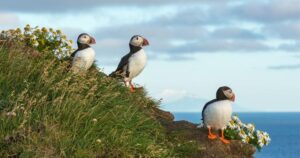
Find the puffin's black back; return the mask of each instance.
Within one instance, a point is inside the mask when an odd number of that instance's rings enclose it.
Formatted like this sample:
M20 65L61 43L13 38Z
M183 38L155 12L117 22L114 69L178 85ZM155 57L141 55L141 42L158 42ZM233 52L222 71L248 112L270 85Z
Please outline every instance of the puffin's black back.
M209 105L215 102L223 100L227 100L228 99L223 92L224 91L229 90L227 89L231 89L230 88L226 86L223 86L219 88L218 89L216 93L216 99L214 99L210 101L205 104L202 110L202 119L204 123L204 112L205 110L208 106Z
M122 73L123 69L123 67L127 65L128 63L129 58L135 53L142 49L142 47L132 46L134 45L129 44L130 52L124 56L122 58L118 65L117 69L108 76L114 77L112 76L114 76L116 72L121 73ZM130 74L126 74L127 77Z

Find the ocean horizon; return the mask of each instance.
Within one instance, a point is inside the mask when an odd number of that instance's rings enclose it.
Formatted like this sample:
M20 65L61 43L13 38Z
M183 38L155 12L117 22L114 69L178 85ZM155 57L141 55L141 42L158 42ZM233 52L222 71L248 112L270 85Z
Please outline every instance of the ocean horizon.
M265 131L270 134L271 139L271 143L260 151L256 151L255 158L300 158L300 112L236 112L238 113L233 113L238 115L242 122L247 123L254 123L256 128L256 129L260 130ZM195 123L201 123L201 112L174 112L175 119L176 121L181 120L186 120Z

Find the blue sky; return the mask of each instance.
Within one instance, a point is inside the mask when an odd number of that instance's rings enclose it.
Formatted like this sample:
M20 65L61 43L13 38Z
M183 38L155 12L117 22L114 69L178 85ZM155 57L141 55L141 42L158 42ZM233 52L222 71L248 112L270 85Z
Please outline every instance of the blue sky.
M158 99L162 98L162 108L172 111L200 112L204 103L215 97L215 92L219 86L228 85L235 91L237 98L234 108L235 111L300 111L300 0L246 0L242 1L228 0L204 1L189 0L185 1L177 0L170 1L164 0L150 0L146 1L122 0L105 1L99 0L80 1L76 0L46 0L42 1L34 0L21 1L11 0L0 2L0 29L23 27L27 24L34 26L44 26L62 29L71 39L75 40L80 33L87 32L96 38L97 43L94 47L97 53L97 64L104 72L109 73L115 69L121 57L128 52L128 41L133 34L141 34L149 40L150 46L145 48L149 58L148 64L144 71L134 82L145 87L154 98Z

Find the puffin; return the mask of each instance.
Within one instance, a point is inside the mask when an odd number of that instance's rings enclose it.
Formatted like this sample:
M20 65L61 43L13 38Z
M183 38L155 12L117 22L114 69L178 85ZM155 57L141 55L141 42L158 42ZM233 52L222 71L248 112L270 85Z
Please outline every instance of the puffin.
M212 129L219 130L221 130L221 135L220 140L225 144L229 144L230 142L229 140L225 139L224 134L224 130L226 126L231 119L232 111L232 105L235 100L235 95L231 88L230 88L226 86L219 87L216 93L216 99L214 99L205 104L202 111L202 118L204 126L208 128L208 138L211 139L216 139L217 137L218 136L212 133Z
M95 52L94 50L90 45L97 43L93 37L86 33L82 33L78 36L77 41L78 49L74 51L71 55L71 70L73 70L73 72L77 72L81 70L85 71L89 69L91 67L95 60Z
M142 72L146 65L147 61L147 56L143 48L144 46L148 46L149 44L148 40L140 35L135 35L133 36L132 36L129 42L129 44L130 52L121 58L121 59L116 70L109 75L111 77L120 78L121 77L127 88L128 87L130 86L130 90L131 92L135 92L135 88L132 83L132 79L136 77Z

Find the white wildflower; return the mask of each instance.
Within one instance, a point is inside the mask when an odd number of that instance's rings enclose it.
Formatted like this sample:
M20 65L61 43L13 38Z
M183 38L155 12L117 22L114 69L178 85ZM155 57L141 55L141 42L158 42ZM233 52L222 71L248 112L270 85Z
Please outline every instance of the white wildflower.
M254 135L252 133L248 133L247 136L252 139L254 139Z
M243 130L242 130L239 132L239 136L243 139L245 139L247 136Z
M234 125L230 124L227 126L231 129L235 129L237 127Z
M47 33L48 31L48 29L44 27L41 29L44 33Z
M57 32L56 33L59 35L63 34L61 33L63 32L59 29L55 31Z
M14 112L7 112L6 115L9 116L16 116L16 113Z
M235 126L235 130L237 131L241 131L241 130L240 126L236 125Z
M232 120L236 121L239 120L237 116L235 114L233 117L232 115Z
M29 24L28 23L24 29L26 31L30 31L31 28Z
M73 44L72 40L67 40L64 42L68 45L66 46L72 46L72 42Z
M246 137L241 140L245 143L248 143L250 141L250 137L246 136L244 136Z
M39 43L37 41L33 41L32 44L34 47L38 47Z
M261 133L265 136L269 136L268 133L264 132Z
M255 131L255 126L252 124L247 124L247 128L251 133Z
M102 142L101 139L97 139L96 141L97 143L101 143Z
M258 144L261 149L264 145L262 142L259 142Z
M254 124L248 123L250 124L245 124L236 116L232 116L232 120L229 122L228 123L225 130L234 130L234 131L231 136L234 138L239 138L242 142L255 145L257 148L261 148L269 144L271 140L271 139L268 133L259 130L255 130L255 128Z

